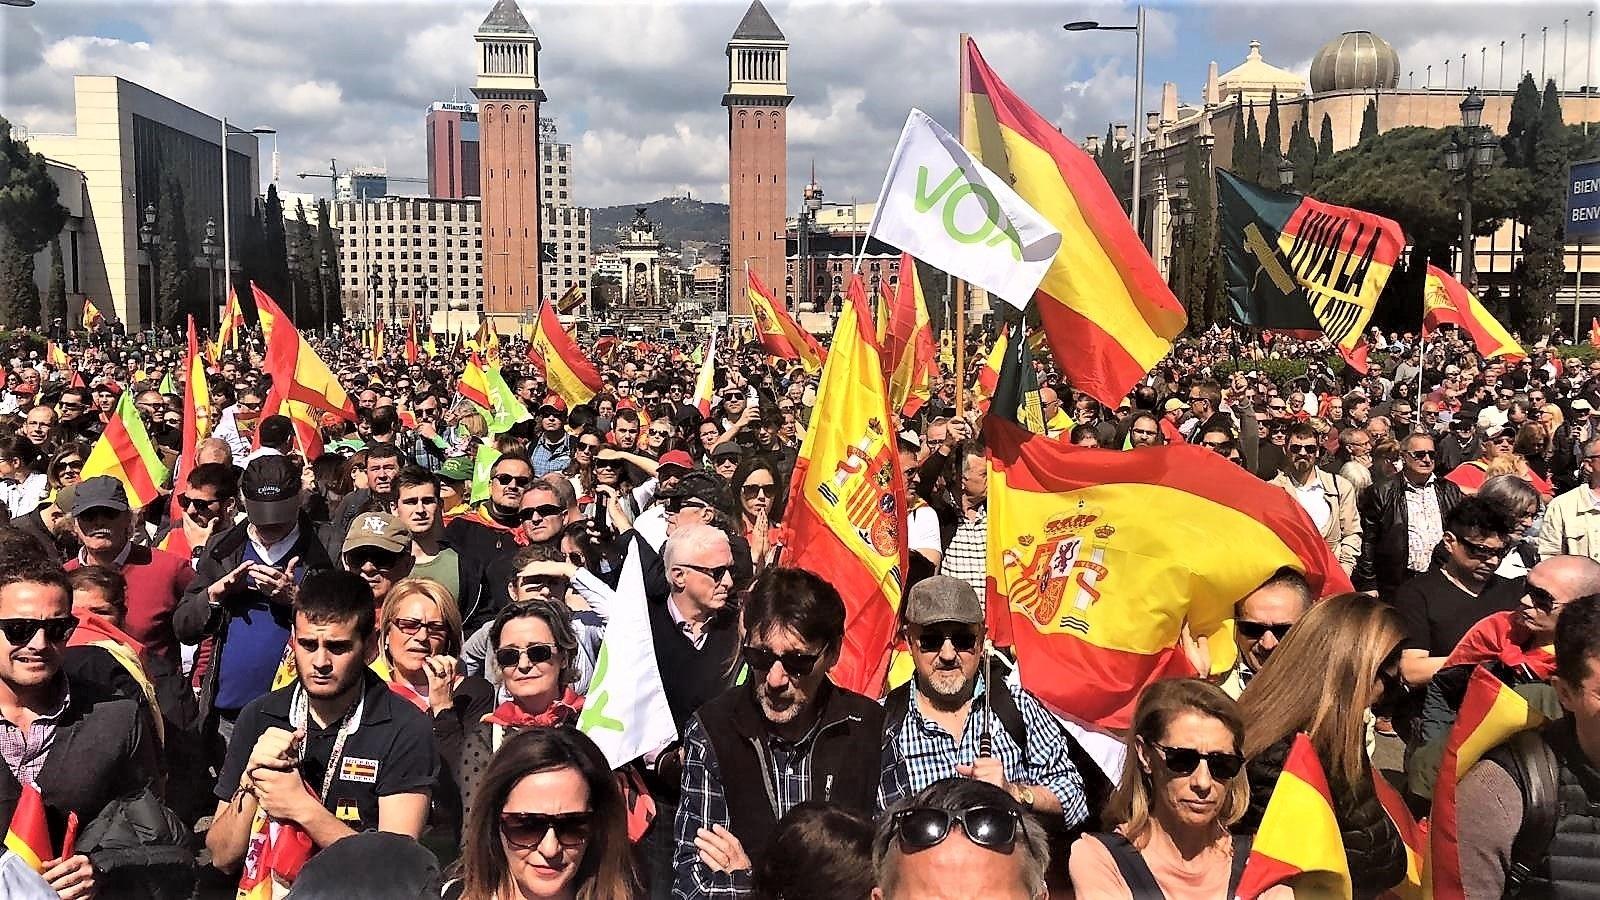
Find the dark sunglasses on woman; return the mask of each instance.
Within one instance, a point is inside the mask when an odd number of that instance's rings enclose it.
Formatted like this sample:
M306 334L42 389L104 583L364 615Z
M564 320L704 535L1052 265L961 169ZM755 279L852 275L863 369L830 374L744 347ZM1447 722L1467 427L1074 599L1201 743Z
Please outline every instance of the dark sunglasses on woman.
M1017 810L991 805L980 805L959 811L923 807L899 810L893 814L894 834L902 846L910 850L926 849L942 843L948 836L953 824L959 822L969 841L979 846L1000 851L1009 851L1014 844L1021 818Z
M525 655L530 665L538 665L549 662L554 656L555 648L549 644L533 644L523 648L505 647L498 649L495 653L495 659L500 668L513 668L518 666Z
M1197 749L1165 746L1157 742L1151 741L1151 745L1161 753L1165 767L1174 774L1186 776L1195 772L1202 760L1206 763L1211 777L1221 780L1228 780L1236 776L1244 765L1244 759L1240 754L1217 751L1203 753Z
M587 812L556 814L521 812L502 812L499 818L501 834L509 844L521 848L534 848L553 830L557 841L564 846L575 846L585 843L590 837L592 831L591 814Z

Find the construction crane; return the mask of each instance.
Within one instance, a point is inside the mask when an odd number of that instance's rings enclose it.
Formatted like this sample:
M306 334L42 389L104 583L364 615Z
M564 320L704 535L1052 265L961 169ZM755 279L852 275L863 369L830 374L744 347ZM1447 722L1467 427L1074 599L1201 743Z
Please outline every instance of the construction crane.
M367 258L369 279L370 322L379 322L380 305L379 294L381 282L371 264L371 258ZM330 158L329 174L298 172L297 177L301 179L329 179L331 183L334 203L339 201L338 192L340 173L336 158ZM389 303L391 314L396 316L398 308L395 284L396 277L391 263L390 272L390 294ZM393 176L385 174L381 177L388 181L427 183L428 179L410 176ZM356 193L354 179L364 175L360 169L349 169L344 173L352 178L352 199L371 199L354 197ZM364 217L366 210L366 203L361 203L358 207ZM426 311L426 299L423 305Z
M301 179L313 178L330 180L335 194L334 199L337 199L338 180L340 176L336 158L330 158L330 174L300 172L296 176ZM381 176L387 181L428 184L428 179L424 177L393 175L385 173ZM363 173L356 169L349 169L345 174L353 177L360 177ZM374 173L373 177L380 177Z

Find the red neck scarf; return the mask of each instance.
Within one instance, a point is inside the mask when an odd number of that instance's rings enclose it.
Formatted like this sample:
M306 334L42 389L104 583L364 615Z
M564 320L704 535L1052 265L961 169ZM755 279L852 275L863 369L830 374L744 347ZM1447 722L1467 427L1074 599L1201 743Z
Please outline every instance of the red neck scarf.
M551 727L567 724L576 717L582 709L584 698L568 687L562 698L550 704L542 713L529 714L513 700L506 700L480 720L484 723L510 728Z

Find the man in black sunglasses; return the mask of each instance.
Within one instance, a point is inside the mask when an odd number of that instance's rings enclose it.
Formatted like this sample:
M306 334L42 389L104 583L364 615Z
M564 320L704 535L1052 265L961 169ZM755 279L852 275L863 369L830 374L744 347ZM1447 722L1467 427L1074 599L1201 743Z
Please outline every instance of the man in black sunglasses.
M1236 665L1221 681L1220 688L1236 700L1291 627L1310 607L1315 597L1305 577L1293 569L1282 568L1264 583L1234 604L1234 636L1238 653ZM1197 667L1198 671L1209 671L1209 666Z
M445 524L444 539L456 552L459 558L461 594L458 598L467 634L493 618L505 601L505 579L492 577L489 569L498 561L508 565L510 556L526 541L521 509L523 495L534 483L533 469L525 456L504 453L490 468L489 498L473 506L470 512L456 516Z
M1401 440L1401 476L1377 482L1360 497L1359 505L1364 543L1352 579L1357 590L1376 590L1381 597L1390 597L1403 582L1430 569L1434 550L1443 536L1443 519L1464 497L1457 485L1439 475L1436 442L1430 435L1416 433Z
M1362 535L1356 500L1357 489L1350 480L1317 467L1322 449L1317 433L1308 423L1297 423L1289 428L1285 459L1280 473L1270 481L1290 494L1306 511L1346 573L1352 572L1361 551Z
M61 568L41 558L9 562L0 569L0 735L6 788L0 789L0 818L10 821L18 801L19 781L37 787L54 823L62 823L68 813L91 823L111 801L136 796L151 787L157 768L155 737L148 732L145 717L133 700L117 697L87 681L80 681L62 672L63 651L78 622L71 614L70 586ZM44 860L44 876L52 889L68 897L92 896L102 877L90 862L94 847L87 847L67 859ZM50 846L61 847L63 832L60 824L51 827Z
M846 611L837 591L820 577L800 570L779 568L767 571L750 589L742 610L747 680L700 707L684 734L682 796L675 820L674 897L737 897L748 892L751 868L771 852L779 818L803 801L823 801L869 815L909 792L904 763L895 744L883 742L884 710L875 701L832 685L826 674L841 652Z
M1048 895L1045 875L1051 859L1045 831L1020 803L993 785L968 779L951 778L938 781L894 807L879 823L873 846L873 861L878 883L871 896L876 900L930 897L957 897L1002 900L1037 900Z
M891 691L885 703L887 732L905 758L912 790L919 790L941 779L959 775L996 785L1033 812L1061 817L1063 829L1075 827L1089 817L1082 777L1074 764L1062 728L1029 692L1014 692L1004 681L1005 669L991 663L989 672L982 671L985 630L983 607L973 588L961 579L936 574L914 584L904 602L905 635L915 667L913 682Z

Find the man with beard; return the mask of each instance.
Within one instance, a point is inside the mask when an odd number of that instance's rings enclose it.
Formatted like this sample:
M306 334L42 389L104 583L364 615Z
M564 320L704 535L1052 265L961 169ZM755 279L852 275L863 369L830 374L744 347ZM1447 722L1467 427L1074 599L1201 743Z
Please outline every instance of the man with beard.
M207 840L214 867L233 872L244 862L257 808L280 822L298 824L318 850L357 833L374 829L417 838L427 818L429 795L439 767L429 719L367 668L380 646L370 588L358 576L342 572L318 572L307 577L294 598L291 646L298 675L295 683L253 700L240 714L235 735L215 789L219 801Z
M731 898L749 895L751 871L771 851L779 819L800 803L818 799L864 815L873 815L908 793L906 766L895 743L884 741L884 710L874 700L832 685L826 674L840 656L846 612L836 588L813 573L778 567L760 576L742 603L743 659L750 669L749 680L708 702L693 716L685 733L682 796L675 816L674 897ZM678 565L697 577L712 577L700 566ZM725 568L714 572L725 580Z
M1026 808L1043 816L1059 816L1065 829L1077 826L1089 816L1081 777L1070 755L1062 728L1030 693L1010 689L1000 668L983 666L985 627L982 604L972 587L960 579L935 574L913 585L904 604L905 636L915 665L913 682L891 691L885 703L886 728L906 762L911 790L920 790L944 778L958 775L983 781L1004 790ZM986 736L993 741L988 753L980 750Z
M1321 469L1317 465L1320 448L1315 430L1305 423L1297 423L1288 431L1287 452L1282 470L1270 483L1281 487L1300 503L1347 574L1352 572L1361 551L1362 533L1356 506L1356 489L1348 479Z

